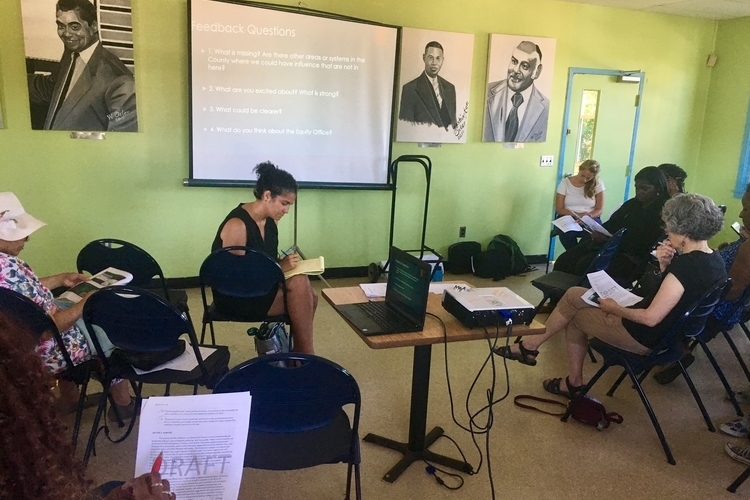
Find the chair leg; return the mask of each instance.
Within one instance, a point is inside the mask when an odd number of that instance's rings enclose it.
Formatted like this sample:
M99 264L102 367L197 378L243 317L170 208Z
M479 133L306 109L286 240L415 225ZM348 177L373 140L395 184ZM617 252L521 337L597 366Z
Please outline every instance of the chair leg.
M347 467L347 474L346 489L346 493L345 500L350 500L351 496L350 494L351 492L351 487L352 471L354 464L348 462Z
M652 408L649 401L644 392L641 385L630 367L626 362L625 369L627 374L631 379L634 384L636 389L649 416L661 443L668 461L671 465L675 465L676 463L673 456L660 425Z
M627 371L623 370L621 374L606 394L606 395L611 397L620 385L627 375Z
M681 361L677 361L680 367L684 378L700 410L707 425L709 431L715 432L715 428L699 395L696 389L692 380Z
M103 384L103 394L94 419L84 455L83 462L84 468L87 467L88 462L93 451L98 431L99 423L104 412L109 394L109 390L110 382L106 380Z
M87 370L82 384L80 390L80 395L78 405L77 405L75 421L73 431L72 442L74 452L77 446L77 441L80 429L81 421L85 402L88 383L90 379L90 370Z
M204 344L205 338L206 329L207 323L204 318L204 320L202 326L201 333L201 337L200 344Z
M597 360L593 351L590 346L589 348L588 346L588 354L590 359L592 363L597 363Z
M734 392L731 387L730 387L726 378L707 345L706 342L699 338L699 343L713 367L717 375L722 383L729 398L733 405L737 415L742 417L743 413L736 399Z
M750 339L750 331L746 325L745 323L740 322L739 324L742 329L745 333L748 339L749 341Z
M355 473L355 495L356 500L361 500L361 484L360 467L359 463L354 465Z
M750 467L748 467L726 490L732 493L735 493L739 486L746 480L750 477Z
M723 335L736 357L742 369L745 374L749 382L750 380L750 371L747 366L739 352L737 348L735 343L734 343L729 335L727 331L722 331Z

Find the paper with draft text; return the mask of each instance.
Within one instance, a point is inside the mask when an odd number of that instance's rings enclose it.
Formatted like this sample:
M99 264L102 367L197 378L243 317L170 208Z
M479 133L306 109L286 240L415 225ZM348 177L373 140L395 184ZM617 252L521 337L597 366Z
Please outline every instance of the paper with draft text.
M158 453L164 453L160 471L161 477L169 481L171 490L181 500L238 500L247 438L251 401L249 392L238 393L159 397L152 397L143 400L139 425L135 477L150 472Z
M583 302L599 308L597 301L601 298L611 298L621 306L626 307L633 305L644 299L628 291L618 284L604 271L587 274L591 288L582 295Z

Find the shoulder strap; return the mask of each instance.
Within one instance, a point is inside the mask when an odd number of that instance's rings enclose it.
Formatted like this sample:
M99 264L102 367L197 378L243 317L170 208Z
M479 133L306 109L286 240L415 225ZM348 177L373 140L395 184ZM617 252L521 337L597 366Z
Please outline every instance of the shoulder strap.
M560 416L564 415L565 411L557 412L550 412L529 404L522 403L519 401L526 400L534 401L556 406L560 406L563 408L567 409L567 405L561 401L543 398L530 395L519 395L514 397L514 404L521 408L532 410L554 416Z
M609 412L604 415L604 416L608 422L612 422L617 423L619 424L623 422L623 417L619 414L615 412Z

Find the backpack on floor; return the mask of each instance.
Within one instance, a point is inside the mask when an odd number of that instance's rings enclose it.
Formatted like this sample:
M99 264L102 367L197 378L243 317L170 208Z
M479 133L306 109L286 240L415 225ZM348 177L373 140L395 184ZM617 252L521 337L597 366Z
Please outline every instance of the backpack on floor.
M516 242L510 236L500 234L493 237L488 245L487 250L477 255L472 258L472 270L475 275L482 278L490 278L496 281L503 279L508 276L520 274L532 270Z
M446 263L446 270L453 274L463 274L472 272L471 258L481 252L481 244L475 241L456 242L448 247L448 259Z

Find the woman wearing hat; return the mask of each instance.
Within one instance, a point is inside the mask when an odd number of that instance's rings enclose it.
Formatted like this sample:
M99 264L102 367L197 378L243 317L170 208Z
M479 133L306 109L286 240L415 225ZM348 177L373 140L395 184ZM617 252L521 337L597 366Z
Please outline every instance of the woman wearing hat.
M71 287L86 279L86 276L76 273L64 273L42 278L37 277L28 264L18 258L30 235L45 224L27 213L16 196L10 192L2 192L0 196L0 287L12 290L29 298L46 311L53 320L60 332L67 350L74 365L92 358L92 351L82 330L82 324L76 324L81 317L86 297L78 303L66 309L60 308L55 302L51 289L62 287ZM36 347L36 351L48 371L56 375L65 370L65 360L53 336L43 336ZM120 410L121 416L126 417L133 414L134 403L131 399L126 384L119 383L112 386L112 395ZM73 382L60 380L61 405L64 410L73 409L79 398L77 386Z

